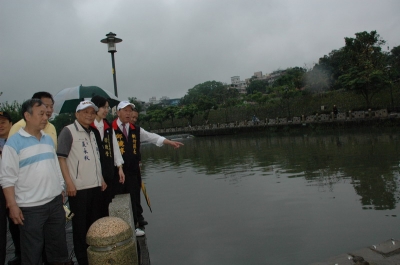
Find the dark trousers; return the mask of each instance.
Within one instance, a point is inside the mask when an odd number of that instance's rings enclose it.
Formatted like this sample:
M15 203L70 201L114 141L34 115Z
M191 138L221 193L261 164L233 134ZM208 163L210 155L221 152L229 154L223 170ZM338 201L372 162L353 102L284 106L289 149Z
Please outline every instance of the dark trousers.
M20 235L19 226L13 223L13 222L9 217L8 209L6 209L6 202L2 188L0 186L0 264L4 264L4 260L6 255L7 227L7 217L8 219L8 224L11 235L14 245L15 252L15 256L21 256L20 239Z
M143 210L140 204L140 200L141 180L140 173L136 172L138 174L133 174L132 172L128 172L128 170L125 172L124 170L125 176L125 182L126 183L122 184L118 182L114 183L115 190L115 194L124 194L129 193L131 198L132 209L134 218L134 223L137 224L138 220L139 220L144 217L142 217Z
M62 195L59 195L50 202L40 206L30 207L20 207L21 210L24 217L24 225L20 225L21 251L21 260L23 265L34 265L41 264L43 248L44 247L47 257L49 263L68 262L68 253L65 228L65 213L63 207Z
M13 241L15 252L14 250L15 256L16 256L20 257L21 255L20 235L20 233L19 226L13 223L13 221L9 217L8 210L7 212L8 221L9 225L9 230Z
M0 185L0 264L4 265L6 256L7 232L7 221L6 217L7 213L6 208L6 203L3 191Z
M88 189L78 190L76 196L72 197L69 197L70 210L74 213L74 217L72 218L73 232L73 239L75 255L77 259L79 265L88 265L87 250L88 246L86 242L86 235L88 230L93 223L101 217L102 213L102 206L100 202L102 196L102 192L100 187L97 187Z
M104 217L109 216L109 205L114 197L115 188L113 187L114 183L115 182L111 179L109 180L105 180L107 185L107 189L102 192L101 193L101 198L100 202L101 206L101 213L100 217ZM119 175L118 178L119 180Z

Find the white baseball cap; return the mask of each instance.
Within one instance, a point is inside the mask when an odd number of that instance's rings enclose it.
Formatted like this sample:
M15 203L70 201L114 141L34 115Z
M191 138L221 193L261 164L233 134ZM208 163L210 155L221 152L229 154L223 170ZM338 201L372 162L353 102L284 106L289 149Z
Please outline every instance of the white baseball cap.
M78 106L77 105L76 112L77 112L81 110L83 110L89 107L95 108L93 109L97 112L98 111L98 107L92 102L88 100L84 100L86 101L81 101Z
M118 104L117 108L118 112L120 109L126 108L125 107L130 105L132 108L133 109L135 109L135 105L134 104L129 102L130 101L122 101Z

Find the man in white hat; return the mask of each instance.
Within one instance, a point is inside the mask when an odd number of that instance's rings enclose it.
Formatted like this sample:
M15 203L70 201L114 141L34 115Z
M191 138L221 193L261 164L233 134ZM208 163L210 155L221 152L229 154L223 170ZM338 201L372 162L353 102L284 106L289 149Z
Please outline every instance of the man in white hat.
M98 109L96 105L90 101L83 101L77 106L76 113L76 119L74 123L63 128L58 138L58 144L57 153L63 177L67 186L67 192L69 200L70 209L75 215L72 220L73 230L73 239L75 255L79 265L84 265L88 264L87 253L86 235L89 228L95 221L101 217L101 205L99 202L102 196L101 192L105 190L107 186L104 181L102 174L99 149L97 143L100 136L98 131L90 128L96 116Z
M135 105L127 101L121 101L117 107L118 118L114 120L112 124L124 162L123 170L125 175L125 183L114 183L115 189L115 194L130 193L134 220L135 225L138 226L138 208L137 210L138 196L140 199L140 181L139 177L140 175L139 162L141 161L140 152L140 131L130 122L133 110ZM146 233L136 226L135 232L137 236L142 236Z

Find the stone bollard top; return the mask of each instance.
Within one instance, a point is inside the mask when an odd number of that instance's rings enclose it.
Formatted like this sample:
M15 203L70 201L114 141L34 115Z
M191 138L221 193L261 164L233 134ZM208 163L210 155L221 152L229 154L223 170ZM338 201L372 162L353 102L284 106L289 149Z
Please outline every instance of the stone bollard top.
M133 235L133 232L129 224L122 219L117 217L105 217L98 220L92 224L87 233L86 238L87 245L99 247L111 245L120 242L130 239Z

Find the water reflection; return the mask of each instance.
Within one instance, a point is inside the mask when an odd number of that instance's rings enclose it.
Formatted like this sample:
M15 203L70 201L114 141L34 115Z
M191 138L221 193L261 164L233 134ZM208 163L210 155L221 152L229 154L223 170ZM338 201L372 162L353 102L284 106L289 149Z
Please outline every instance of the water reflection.
M188 139L183 140L185 146L177 151L167 147L160 148L150 145L142 145L143 174L152 202L153 213L145 212L145 216L150 223L146 230L152 264L219 264L309 264L343 253L381 242L390 238L400 238L398 230L399 175L400 147L398 133L366 132L356 133L344 132L332 134L281 136L268 136L264 134L248 134L229 136Z
M339 136L335 135L310 136L306 135L277 137L267 137L262 134L199 138L184 141L186 146L177 152L171 152L167 149L143 146L143 155L148 161L145 165L156 165L167 163L180 168L191 167L198 173L203 173L207 175L217 175L217 179L224 179L233 184L238 183L241 179L260 171L266 176L272 175L278 178L284 173L290 178L296 178L301 177L309 181L308 185L332 191L336 183L349 179L354 187L356 193L361 196L361 203L365 209L394 209L399 199L399 170L400 150L398 134L353 133Z

